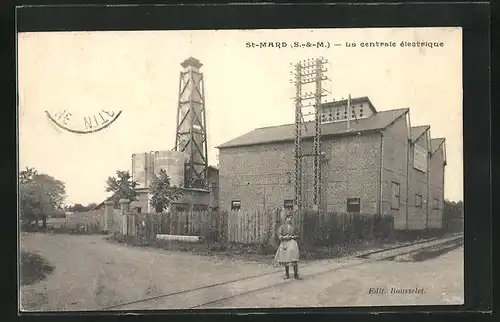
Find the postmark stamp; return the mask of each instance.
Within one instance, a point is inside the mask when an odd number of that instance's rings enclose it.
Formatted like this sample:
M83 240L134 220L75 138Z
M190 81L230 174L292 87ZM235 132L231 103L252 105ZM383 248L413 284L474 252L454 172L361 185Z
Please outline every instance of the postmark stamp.
M105 129L115 122L121 114L123 110L99 110L83 113L67 109L62 109L64 110L50 111L46 110L45 112L48 119L61 129L77 134L91 134Z

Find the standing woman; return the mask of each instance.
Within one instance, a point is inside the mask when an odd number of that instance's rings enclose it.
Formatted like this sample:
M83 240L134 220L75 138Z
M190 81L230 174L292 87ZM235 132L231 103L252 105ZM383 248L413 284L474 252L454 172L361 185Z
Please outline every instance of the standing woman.
M285 219L285 223L279 227L278 235L280 240L280 244L276 253L275 258L275 263L285 266L285 274L284 279L289 279L289 267L292 266L294 271L294 279L300 279L298 273L299 250L297 241L298 233L296 229L292 223L292 214L287 214Z

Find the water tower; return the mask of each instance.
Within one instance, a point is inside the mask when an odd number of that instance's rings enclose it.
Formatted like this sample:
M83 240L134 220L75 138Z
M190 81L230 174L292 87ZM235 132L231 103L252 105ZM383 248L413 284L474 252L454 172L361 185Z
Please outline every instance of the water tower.
M207 189L207 174L208 164L207 141L206 120L203 73L199 71L203 65L200 61L191 57L181 63L182 69L180 75L176 133L175 151L186 152L189 156L187 163L186 161L185 182L185 188L194 188Z

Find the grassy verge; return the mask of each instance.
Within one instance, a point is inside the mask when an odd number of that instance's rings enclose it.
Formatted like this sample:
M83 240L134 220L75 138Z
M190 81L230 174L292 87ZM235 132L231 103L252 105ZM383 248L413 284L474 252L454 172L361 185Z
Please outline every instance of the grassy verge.
M132 246L160 248L169 251L175 251L188 252L199 255L210 256L220 259L226 259L268 263L273 259L277 246L253 244L244 244L230 243L226 244L201 242L195 243L178 242L161 240L147 241L142 241L136 237L126 236L117 233L107 237L108 241L125 244ZM363 252L388 247L419 241L431 238L444 237L450 233L437 230L428 230L426 231L408 231L398 232L394 234L389 238L376 238L364 240L360 238L352 240L340 239L328 245L322 246L318 245L312 246L299 242L301 260L306 262L324 259L333 259L352 255L359 252Z
M141 241L134 237L115 234L107 237L108 242L123 244L138 247L149 247L172 251L188 252L194 254L206 256L211 256L220 259L242 260L245 261L269 263L274 257L277 247L270 245L248 244L228 243L230 244L211 243L210 245L205 242L190 243L173 241L157 240L149 243ZM312 261L316 260L337 258L350 255L357 252L384 246L381 242L373 241L358 241L345 244L341 244L330 246L304 246L299 243L301 251L301 259L304 261Z
M21 285L30 285L35 283L44 279L54 271L55 267L49 264L44 258L37 254L29 252L22 251L21 254L20 273Z
M144 242L135 237L129 236L124 236L120 234L115 234L107 237L106 238L109 242L123 244L138 247L151 247L170 251L187 252L199 255L208 256L213 256L221 258L227 257L234 259L240 258L242 259L258 261L266 261L274 255L275 249L271 246L234 244L208 243L203 241L194 243L175 241L157 240L150 242Z

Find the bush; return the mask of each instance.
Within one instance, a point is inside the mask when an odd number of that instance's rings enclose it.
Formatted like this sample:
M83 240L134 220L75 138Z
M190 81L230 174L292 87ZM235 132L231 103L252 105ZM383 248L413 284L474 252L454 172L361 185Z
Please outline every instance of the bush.
M55 268L47 262L44 258L37 254L29 252L21 251L20 270L20 275L21 285L30 285L44 279L53 272Z

